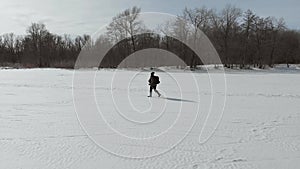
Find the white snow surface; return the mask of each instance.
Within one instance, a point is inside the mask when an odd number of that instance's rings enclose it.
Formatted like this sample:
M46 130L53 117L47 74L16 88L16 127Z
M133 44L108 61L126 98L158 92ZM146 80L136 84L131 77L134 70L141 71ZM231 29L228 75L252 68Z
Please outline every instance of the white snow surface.
M115 72L109 69L96 71L95 86L95 98L108 121L115 129L131 137L150 137L158 134L172 124L181 105L184 119L180 125L168 135L158 144L145 143L141 145L125 143L111 137L118 134L107 131L102 125L92 124L88 127L93 129L93 125L103 142L105 149L94 142L83 129L75 111L72 88L73 70L53 69L0 69L0 169L136 169L168 168L189 169L296 169L300 167L300 72L298 67L291 71L279 69L262 71L252 70L247 71L238 70L226 72L227 92L221 91L211 91L208 76L205 72L199 72L193 73L198 84L199 91L188 82L183 82L192 72L180 70L166 72L156 72L160 76L161 84L157 87L167 99L159 98L153 93L154 98L148 98L148 89L147 82L150 72L133 70L120 70L113 83L109 83ZM209 140L203 144L199 144L199 135L205 118L201 115L196 119L193 107L198 104L202 113L209 112L212 95L215 99L226 97L226 102L223 116L217 129ZM145 128L137 129L139 125L131 125L129 121L124 122L116 113L118 109L129 118L142 122L152 121L163 112L159 121L147 124ZM167 149L171 150L157 156L139 159L120 157L118 155L136 155L160 152ZM174 140L186 135L186 130L190 124L184 122L189 122L193 119L198 121L185 138L176 147L170 147ZM132 107L139 112L146 111L139 114L130 113ZM78 70L83 77L85 73L93 70ZM84 94L86 89L82 83L83 88L75 88ZM217 71L211 76L222 76L221 71ZM112 102L108 98L112 93L116 102ZM181 87L181 93L176 83L175 78ZM132 105L127 103L128 99L132 101ZM130 86L126 84L132 79ZM91 120L93 116L86 119Z

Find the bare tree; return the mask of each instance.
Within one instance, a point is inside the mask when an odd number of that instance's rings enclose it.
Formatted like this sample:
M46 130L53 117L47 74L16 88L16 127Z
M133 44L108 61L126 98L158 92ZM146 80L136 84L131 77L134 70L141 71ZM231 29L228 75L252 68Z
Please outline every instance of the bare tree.
M294 31L287 31L283 33L282 34L280 40L280 45L281 55L283 55L279 58L279 62L281 62L286 63L287 67L289 67L291 63L297 63L297 59L296 57L298 56L298 60L299 58L299 53L297 54L300 48L300 34ZM299 63L299 59L298 61Z
M253 49L252 51L248 48L250 48L253 37L254 32L253 34L255 24L255 20L257 16L250 10L247 10L244 14L243 21L241 25L242 29L242 45L243 43L242 51L241 56L242 54L241 68L244 68L246 63L246 59L248 59L248 64L250 59L252 62L253 60Z
M127 37L131 37L132 47L133 47L133 51L135 51L135 44L134 35L140 32L145 29L145 28L141 21L138 20L138 17L142 9L135 6L130 9L127 9L116 16L114 17L112 21L107 28L108 32L107 32L109 36L114 42L119 41Z
M213 17L215 26L217 28L220 30L221 38L223 43L222 44L223 51L225 59L224 58L225 64L225 66L230 67L228 64L232 63L232 60L230 60L229 51L229 44L232 38L234 37L239 25L239 17L240 19L242 13L241 9L237 8L236 7L231 5L227 5L222 11L219 16L220 17Z
M269 19L270 37L271 44L271 48L269 60L268 65L271 67L273 67L274 59L275 49L277 48L279 40L278 41L279 33L286 29L284 20L282 18L278 20L275 18L273 17Z
M205 7L200 7L202 8L197 8L191 9L185 8L183 12L183 15L185 19L191 23L194 27L194 32L196 32L200 29L201 31L206 32L209 30L210 26L210 19L213 12L213 10L212 9L208 9Z
M198 46L197 40L199 40L200 36L202 36L201 31L205 32L209 32L208 31L210 27L209 22L210 24L210 18L213 12L211 9L207 9L206 7L201 7L203 8L197 8L191 9L185 8L183 12L183 18L190 23L191 23L192 26L190 32L193 44L196 46ZM190 67L193 68L195 68L197 64L195 61L196 61L196 56L194 55L193 54ZM201 30L200 32L198 31Z
M14 63L15 62L16 62L15 56L14 45L14 41L15 35L12 33L7 34L3 35L3 39L4 47L8 49L8 53L9 57L11 57Z
M42 43L43 38L47 35L48 32L45 25L41 23L32 23L32 24L29 28L28 26L27 32L29 35L27 36L28 38L31 42L31 49L30 49L33 53L33 54L37 60L39 67L43 67L43 57L41 54Z

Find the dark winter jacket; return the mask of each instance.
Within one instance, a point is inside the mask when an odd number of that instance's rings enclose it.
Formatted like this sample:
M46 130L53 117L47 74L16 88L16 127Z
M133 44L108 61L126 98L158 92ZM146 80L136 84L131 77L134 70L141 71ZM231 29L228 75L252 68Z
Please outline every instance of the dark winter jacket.
M160 83L159 78L158 76L150 76L150 79L148 81L150 86L155 86Z

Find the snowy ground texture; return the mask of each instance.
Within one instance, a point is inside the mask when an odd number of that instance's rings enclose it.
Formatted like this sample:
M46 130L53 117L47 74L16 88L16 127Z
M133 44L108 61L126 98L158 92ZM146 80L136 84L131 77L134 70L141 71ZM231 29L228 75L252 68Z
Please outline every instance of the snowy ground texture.
M103 144L113 153L107 152L90 139L81 127L74 109L72 90L72 83L73 71L56 69L0 70L0 163L0 169L94 169L98 168L109 169L148 169L152 168L207 169L295 169L300 167L300 71L296 68L292 70L278 69L263 71L258 70L240 71L226 71L227 83L227 94L219 90L212 94L207 81L207 74L202 72L195 73L195 77L199 85L199 92L187 84L182 84L181 94L170 76L175 77L178 81L183 80L191 73L187 71L172 71L168 74L157 72L161 79L161 83L158 88L168 99L160 99L155 96L150 99L146 97L148 93L147 80L150 72L139 72L131 70L120 70L118 79L111 85L104 82L110 81L114 74L113 70L102 70L97 72L95 96L108 119L108 123L118 130L132 137L149 137L157 134L171 124L175 117L179 106L193 107L196 103L200 105L200 109L204 112L208 110L211 96L227 98L223 117L219 126L212 137L205 144L199 144L199 128L197 124L184 140L174 148L164 154L152 158L140 159L123 158L113 154L130 155L134 156L142 151L146 154L168 148L169 143L172 144L172 140L184 134L181 130L185 129L188 124L182 123L182 127L173 130L170 136L165 138L161 145L151 144L147 147L125 144L117 140L105 140L112 135L117 134L104 131L98 133L103 140ZM150 128L142 128L139 132L135 132L135 127L120 122L113 115L117 110L114 104L106 100L106 96L111 94L110 87L112 86L115 102L127 117L134 118L138 121L145 121L157 117L160 108L164 107L165 122L149 123ZM129 97L132 101L132 106L139 111L150 109L149 113L143 113L136 116L130 113L130 106L123 104ZM194 114L186 109L183 116L187 122L192 119ZM126 80L130 79L135 76L128 88ZM199 95L201 99L199 103L195 97ZM221 75L217 70L215 76ZM83 70L82 75L89 71ZM98 124L90 124L94 125L96 129Z

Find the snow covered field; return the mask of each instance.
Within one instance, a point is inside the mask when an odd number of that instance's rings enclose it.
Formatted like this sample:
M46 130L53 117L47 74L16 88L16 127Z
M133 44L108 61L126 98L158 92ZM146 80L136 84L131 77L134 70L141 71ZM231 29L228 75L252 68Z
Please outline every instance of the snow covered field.
M150 99L146 97L148 93L147 80L150 72L143 72L120 70L112 83L108 83L114 75L114 70L102 70L97 72L95 78L95 100L99 102L99 107L107 119L107 123L131 138L136 137L147 138L166 130L176 119L178 111L182 110L181 120L170 130L170 134L166 136L157 144L145 141L141 145L116 139L118 134L107 130L103 124L90 123L87 128L93 129L104 148L92 141L81 127L73 104L72 85L73 71L56 69L37 69L15 70L0 70L0 169L90 169L148 169L152 168L205 169L251 169L298 169L300 164L300 69L288 72L284 70L256 71L232 71L227 73L227 93L221 90L215 90L211 92L208 76L204 73L195 73L195 78L198 84L199 91L185 78L191 74L185 71L176 71L167 73L157 72L161 79L158 89L164 94L165 98L159 98L153 93L154 97ZM212 95L221 105L222 101L217 99L226 97L226 104L223 117L218 128L207 142L199 144L199 136L205 117L205 113L209 111ZM162 154L151 158L139 159L125 158L119 156L146 156L162 152L169 150ZM115 112L124 113L126 118L146 124L133 124L118 116ZM211 131L217 118L207 122L208 129L204 134ZM75 90L84 95L87 89L81 83ZM171 146L186 133L187 137L175 147ZM201 114L198 119L194 119L197 105L199 105ZM197 121L191 131L187 132L193 120ZM85 78L86 69L78 73ZM114 98L114 102L107 98L112 94ZM85 117L87 121L93 121L93 117ZM132 108L136 110L144 113L133 113ZM211 76L223 76L217 72ZM91 108L86 106L87 116ZM79 115L79 119L85 116Z

